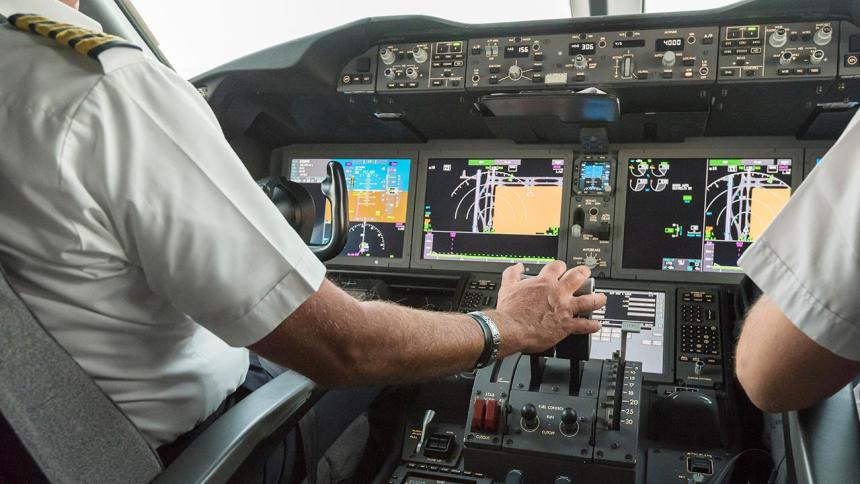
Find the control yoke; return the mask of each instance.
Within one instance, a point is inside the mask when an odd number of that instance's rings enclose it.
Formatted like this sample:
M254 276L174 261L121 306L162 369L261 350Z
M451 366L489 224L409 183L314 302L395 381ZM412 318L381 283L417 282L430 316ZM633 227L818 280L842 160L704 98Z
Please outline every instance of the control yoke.
M321 183L320 190L331 206L332 214L331 220L332 224L331 235L326 244L309 244L316 220L316 209L313 198L305 187L282 176L267 177L257 181L259 186L314 253L322 262L333 258L342 252L347 242L348 230L348 195L343 167L338 162L330 161L327 166L327 177Z

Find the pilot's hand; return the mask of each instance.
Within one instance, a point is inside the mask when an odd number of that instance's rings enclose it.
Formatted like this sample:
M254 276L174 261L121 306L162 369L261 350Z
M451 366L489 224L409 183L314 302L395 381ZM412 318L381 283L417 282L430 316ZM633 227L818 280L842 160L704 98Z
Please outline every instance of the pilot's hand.
M606 305L606 295L597 293L576 297L574 293L590 277L591 271L583 265L567 270L565 262L556 260L546 265L536 277L522 279L524 268L522 264L517 264L506 269L503 274L498 299L497 310L506 321L514 327L507 328L519 343L520 351L532 353L541 352L551 347L570 334L589 334L600 330L600 322L577 317L581 313L588 313Z

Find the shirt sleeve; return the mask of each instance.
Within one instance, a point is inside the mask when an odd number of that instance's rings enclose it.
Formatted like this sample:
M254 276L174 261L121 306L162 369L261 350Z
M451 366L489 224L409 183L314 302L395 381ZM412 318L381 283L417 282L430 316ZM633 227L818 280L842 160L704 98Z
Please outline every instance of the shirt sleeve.
M815 169L764 233L741 258L740 263L745 272L781 309L800 330L819 345L844 358L860 361L860 243L860 119L856 115L842 136Z
M150 289L234 347L247 346L261 340L320 287L326 270L259 188L226 140L209 106L190 84L168 69L153 61L146 60L115 70L101 79L80 105L70 125L61 166L61 179L81 178L77 182L100 208L91 217L117 238L133 270L142 270Z

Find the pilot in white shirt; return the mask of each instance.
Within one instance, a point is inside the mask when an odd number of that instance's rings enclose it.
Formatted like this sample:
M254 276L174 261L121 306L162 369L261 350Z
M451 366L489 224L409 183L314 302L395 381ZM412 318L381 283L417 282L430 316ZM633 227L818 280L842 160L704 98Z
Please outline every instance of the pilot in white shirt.
M325 269L258 187L227 142L212 111L195 89L171 70L119 40L74 30L77 26L99 32L99 24L56 0L0 0L0 14L15 21L0 26L0 257L12 285L43 325L142 432L152 446L162 448L206 420L246 378L250 361L246 348L330 387L433 379L492 364L495 360L517 352L542 352L572 333L593 333L600 324L577 316L604 306L604 295L572 296L591 273L585 268L568 269L560 260L546 265L538 276L523 281L521 263L504 272L496 309L477 315L423 311L378 301L358 302L324 278ZM53 22L14 14L36 14Z
M44 325L136 425L154 447L171 441L210 415L243 381L249 365L246 346L265 336L319 287L326 270L293 230L285 230L282 216L262 193L226 141L210 108L190 84L139 50L121 47L106 50L95 60L71 51L51 39L0 26L0 123L3 149L0 155L0 206L15 208L0 211L0 257L15 288ZM55 0L0 1L0 14L31 13L99 32L98 23Z
M746 319L738 347L737 365L738 377L753 402L761 408L775 412L803 408L814 404L841 388L860 373L860 232L860 118L856 114L839 139L763 234L741 258L739 263L746 273L766 294L752 309Z

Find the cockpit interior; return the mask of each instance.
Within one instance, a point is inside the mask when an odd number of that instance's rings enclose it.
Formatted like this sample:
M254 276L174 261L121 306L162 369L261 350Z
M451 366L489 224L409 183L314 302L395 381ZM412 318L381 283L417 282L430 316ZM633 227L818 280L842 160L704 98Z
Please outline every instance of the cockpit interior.
M493 484L848 483L860 480L860 392L850 385L815 407L773 415L754 407L735 374L736 343L756 290L738 262L819 166L857 111L860 100L860 3L847 0L747 0L714 9L642 14L642 0L634 10L612 15L614 0L571 1L571 18L472 25L418 14L367 18L268 47L192 77L189 82L208 103L233 150L302 238L326 262L327 278L360 301L378 300L440 312L465 313L495 308L505 267L521 262L528 277L553 260L591 269L594 292L606 295L606 306L589 315L602 325L594 334L571 336L543 354L513 354L484 368L422 383L384 386L358 415L361 447L347 476L333 472L348 458L329 454L329 472L306 469L286 482L348 482L382 484ZM273 388L267 406L250 400L241 423L211 427L186 452L147 480L154 482L252 482L246 471L275 435L292 431L309 411L321 420L352 412L348 401L333 409L313 405L325 390L294 375L290 387ZM82 11L169 65L142 15L127 1L81 0ZM97 482L56 471L55 454L25 451L50 482ZM236 22L254 22L238 1ZM522 2L498 2L496 9L529 8ZM91 459L68 448L73 460Z

